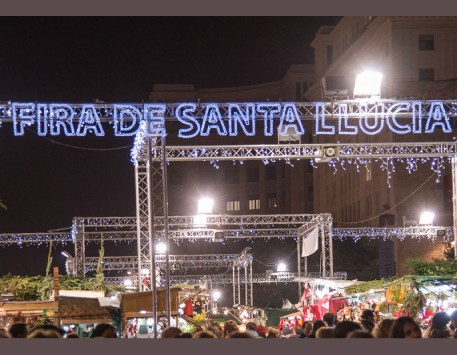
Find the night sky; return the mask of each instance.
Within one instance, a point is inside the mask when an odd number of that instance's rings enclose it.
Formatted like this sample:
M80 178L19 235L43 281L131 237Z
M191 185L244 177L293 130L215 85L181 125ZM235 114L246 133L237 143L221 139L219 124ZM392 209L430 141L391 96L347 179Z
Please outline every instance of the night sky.
M154 84L188 83L200 88L224 87L264 83L282 79L291 64L312 63L313 53L309 45L320 25L334 25L339 18L333 17L43 17L3 17L0 53L0 101L89 103L96 99L111 102L146 102ZM10 123L4 123L0 128L0 199L9 207L6 211L0 209L0 233L44 232L60 228L70 228L73 216L97 217L102 216L135 216L135 190L134 169L130 159L130 148L133 142L133 137L38 137L33 131L27 131L24 137L15 137ZM0 247L0 276L10 272L16 274L33 274L45 272L47 247L24 247L18 251L16 246ZM56 249L55 262L63 263Z

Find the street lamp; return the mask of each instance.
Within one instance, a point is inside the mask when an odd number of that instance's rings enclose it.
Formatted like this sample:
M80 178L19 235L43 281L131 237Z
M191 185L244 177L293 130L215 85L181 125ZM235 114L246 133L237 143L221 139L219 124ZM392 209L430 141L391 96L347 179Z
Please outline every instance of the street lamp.
M212 214L213 210L213 206L214 202L213 199L204 197L198 200L198 205L197 214Z
M165 243L163 242L159 242L155 247L156 253L161 254L165 253L167 249L167 247Z
M433 221L435 216L433 212L426 211L421 214L419 222L419 225L433 225Z
M277 267L277 272L285 272L287 271L287 267L285 263L281 262L280 262Z
M379 72L370 71L366 71L361 73L356 76L355 85L353 93L353 97L362 97L379 98L381 95L381 84L383 75Z

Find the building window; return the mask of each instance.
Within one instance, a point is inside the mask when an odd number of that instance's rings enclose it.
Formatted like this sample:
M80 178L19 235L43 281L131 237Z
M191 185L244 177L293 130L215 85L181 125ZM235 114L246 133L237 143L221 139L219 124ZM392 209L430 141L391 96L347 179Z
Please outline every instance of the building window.
M247 182L258 182L259 180L259 168L257 167L252 167L247 169Z
M277 207L277 198L276 193L270 193L268 194L267 195L267 199L268 207L269 209L273 209Z
M327 64L332 64L333 62L333 46L331 45L327 45Z
M265 169L265 179L270 181L272 180L276 180L276 165L267 165Z
M434 69L432 68L420 68L419 71L419 81L434 81Z
M238 184L239 182L239 169L237 168L231 168L224 172L224 180L226 184Z
M227 201L226 205L227 207L227 211L239 211L240 209L240 201L238 200L233 200L231 201Z
M260 210L260 200L259 196L251 196L248 201L248 209L251 210Z
M418 47L420 51L433 51L434 49L434 35L419 35Z

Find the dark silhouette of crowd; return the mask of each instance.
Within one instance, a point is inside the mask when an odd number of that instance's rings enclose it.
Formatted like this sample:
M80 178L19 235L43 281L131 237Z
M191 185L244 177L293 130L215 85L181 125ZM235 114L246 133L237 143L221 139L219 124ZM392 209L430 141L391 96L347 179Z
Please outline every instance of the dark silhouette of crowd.
M457 338L457 310L449 315L445 312L438 312L433 315L426 329L422 329L420 325L413 317L403 316L396 318L379 318L372 310L368 309L362 312L359 321L349 320L337 321L334 313L325 313L321 320L305 321L301 326L278 328L265 326L251 321L241 325L232 320L225 321L223 324L215 322L210 323L203 327L193 334L184 332L179 327L169 327L163 330L160 335L161 338L208 338L212 339L233 338L306 338L436 338ZM60 328L51 324L41 325L30 329L24 320L16 320L6 329L0 328L0 338L80 338L76 333L66 333ZM103 323L96 325L89 338L121 338L117 330L112 325Z

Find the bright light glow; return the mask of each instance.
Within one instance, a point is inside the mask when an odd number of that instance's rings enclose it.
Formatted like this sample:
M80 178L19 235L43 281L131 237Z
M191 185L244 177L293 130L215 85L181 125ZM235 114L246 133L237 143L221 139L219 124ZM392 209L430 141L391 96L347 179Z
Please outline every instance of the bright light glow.
M194 227L199 228L205 228L207 225L207 216L203 215L198 215L193 218L193 223Z
M141 274L144 275L149 275L149 269L141 269Z
M216 290L214 290L213 293L213 298L215 301L219 299L221 296L221 292Z
M433 224L434 216L435 216L433 212L426 211L421 214L419 222L420 225L431 225Z
M165 253L167 249L166 244L162 242L160 242L156 245L155 249L157 253Z
M67 258L71 258L72 257L71 254L70 254L66 251L62 251L61 254Z
M142 314L146 314L146 310L140 310L140 312L138 313Z
M224 310L224 315L228 315L228 310Z
M213 199L209 198L201 198L198 202L198 208L197 213L200 214L211 214L213 210L213 203L214 203Z
M126 281L125 279L123 283L125 287L131 287L133 284L132 280L128 279Z
M285 263L281 262L280 262L277 267L277 272L283 272L287 271L287 267Z
M380 97L381 93L382 74L378 72L366 71L356 76L355 85L353 95L354 97L359 96Z
M147 318L147 322L146 320L147 325L152 326L154 323L154 319L152 318Z

